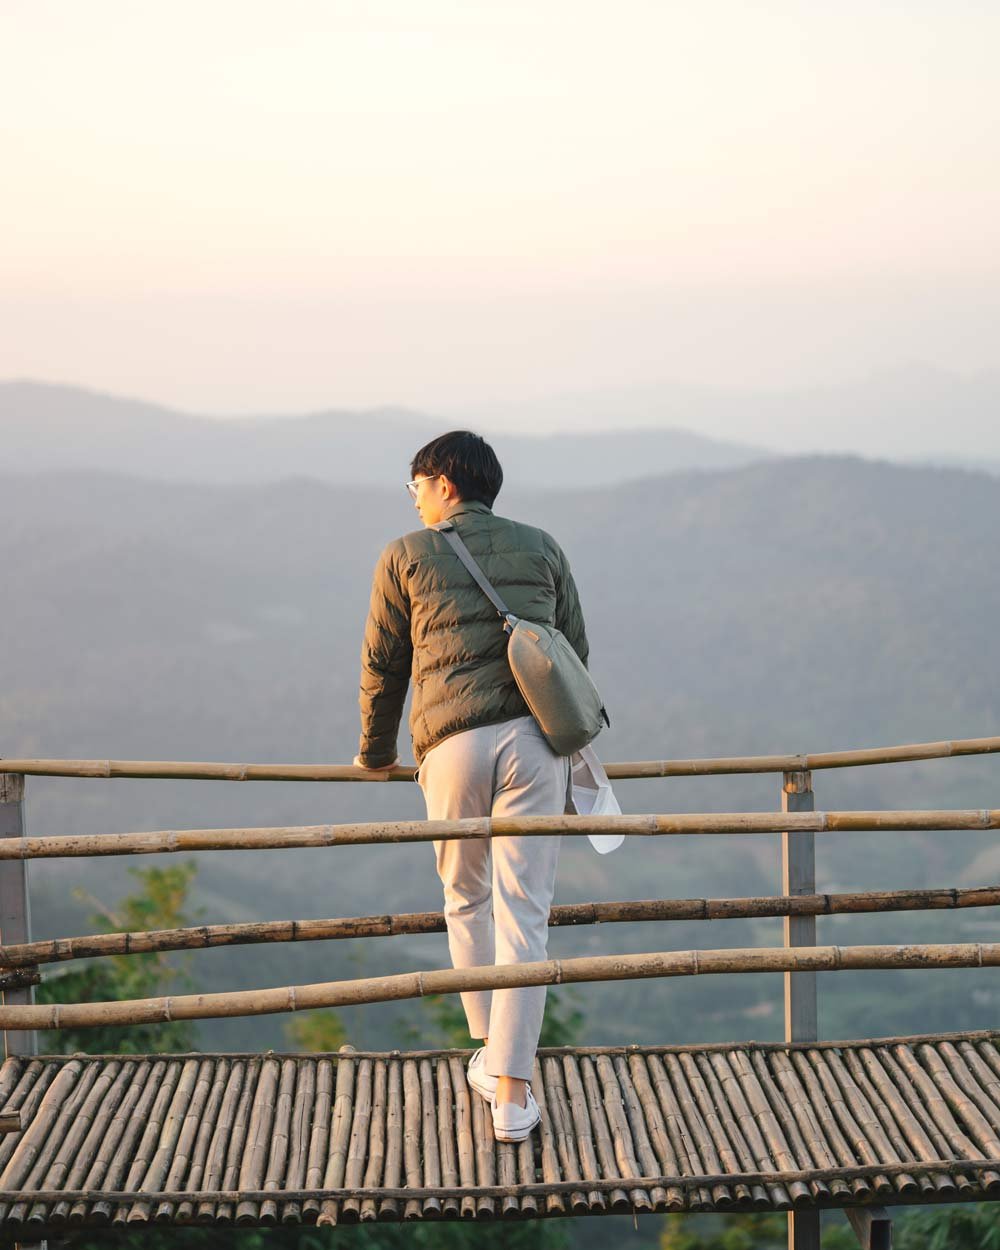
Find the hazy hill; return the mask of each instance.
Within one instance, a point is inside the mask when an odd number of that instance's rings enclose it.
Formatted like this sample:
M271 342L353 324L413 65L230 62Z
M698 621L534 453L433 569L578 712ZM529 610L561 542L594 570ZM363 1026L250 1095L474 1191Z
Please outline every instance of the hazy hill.
M783 453L849 452L900 460L958 461L994 471L1000 458L1000 372L964 376L924 365L913 364L850 381L779 389L760 389L674 383L601 389L508 402L475 405L469 418L494 428L508 424L517 429L547 429L569 420L582 430L628 427L681 426L708 435L764 444Z
M270 481L302 473L323 481L364 486L397 487L408 478L410 455L431 438L469 420L439 418L395 407L356 411L333 410L301 416L256 416L221 420L183 414L160 406L71 387L25 382L0 382L0 471L97 470L175 480L223 483ZM611 414L607 430L555 437L512 434L501 423L483 429L501 457L508 480L524 488L603 485L647 474L695 468L728 468L771 455L762 449L707 439L683 429L632 430Z
M540 524L558 536L575 570L591 636L593 668L614 722L598 743L606 759L814 750L996 733L1000 716L996 535L1000 526L1000 483L984 475L944 469L909 469L845 456L762 462L737 470L652 477L623 486L547 495L503 491L495 510ZM414 526L404 493L291 479L269 485L205 486L84 473L0 477L0 529L5 539L0 750L3 755L348 762L356 749L358 656L372 566L385 540ZM34 834L423 816L415 787L30 780L28 820ZM205 921L424 909L441 904L429 846L202 856L197 901ZM606 860L568 840L560 880L560 900L769 892L777 889L776 837L725 840L634 840ZM710 981L650 988L627 982L585 991L587 1004L602 1003L592 1036L774 1036L781 1016L762 1014L777 985L744 977L721 997ZM872 835L820 839L820 889L988 882L1000 874L994 834ZM197 955L199 984L273 984L448 962L443 937L418 941L209 952ZM924 974L919 1001L902 992L918 974L835 976L824 989L839 1026L880 1006L876 1032L921 1025L945 1012L952 1022L994 1020L998 995L988 974ZM996 806L997 759L986 758L816 774L817 804L828 807ZM613 926L552 935L553 954L780 940L780 925ZM625 811L775 808L777 777L622 783ZM80 929L81 907L67 900L74 882L112 899L128 882L125 860L32 864L34 915L40 937ZM983 912L939 917L877 917L820 925L831 940L915 940L932 932L996 936L996 919ZM235 1046L280 1040L280 1021L212 1025L209 1036ZM391 1005L357 1015L371 1038L408 1009Z

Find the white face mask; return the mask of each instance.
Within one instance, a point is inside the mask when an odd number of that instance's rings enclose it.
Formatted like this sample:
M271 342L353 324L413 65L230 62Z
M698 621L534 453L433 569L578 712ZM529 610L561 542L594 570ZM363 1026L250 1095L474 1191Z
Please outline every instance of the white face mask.
M578 815L620 815L621 811L607 775L592 746L588 745L571 757L571 785L572 801ZM607 854L622 845L625 837L624 833L588 834L588 840L598 853Z

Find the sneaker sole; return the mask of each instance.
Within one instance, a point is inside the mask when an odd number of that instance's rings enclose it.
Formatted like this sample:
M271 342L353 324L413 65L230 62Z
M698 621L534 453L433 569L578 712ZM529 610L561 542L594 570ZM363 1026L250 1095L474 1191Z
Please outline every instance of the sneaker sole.
M531 1133L540 1123L540 1115L532 1124L523 1129L508 1133L503 1133L494 1126L494 1135L496 1140L507 1142L511 1142L522 1141L529 1137Z

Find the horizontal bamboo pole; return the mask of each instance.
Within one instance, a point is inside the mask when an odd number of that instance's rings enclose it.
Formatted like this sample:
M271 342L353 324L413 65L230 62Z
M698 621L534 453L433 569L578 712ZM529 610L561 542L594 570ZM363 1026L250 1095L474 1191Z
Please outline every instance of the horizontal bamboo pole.
M573 1192L585 1184L586 1189L605 1193L622 1187L623 1177L545 1182L529 1184L381 1188L373 1187L279 1190L213 1190L196 1193L199 1199L215 1203L262 1202L278 1197L283 1201L303 1202L312 1199L338 1201L353 1198L390 1198L424 1200L437 1197L521 1197ZM939 1159L926 1161L791 1171L642 1176L627 1179L628 1187L674 1186L687 1189L718 1184L750 1184L783 1185L799 1181L805 1183L839 1178L847 1179L903 1173L922 1174L930 1171L977 1172L995 1167L995 1161L987 1159ZM191 1191L75 1190L38 1190L0 1190L0 1202L99 1202L120 1203L148 1201L152 1195L159 1202L180 1202L191 1198Z
M248 944L317 941L438 933L447 930L443 912L423 912L328 919L284 920L80 936L0 946L0 968L31 968L38 964L104 956ZM590 902L552 906L549 927L574 927L588 924L730 919L974 908L1000 905L1000 886L782 896Z
M248 781L256 780L333 782L413 781L414 766L398 766L378 776L351 765L287 764L283 765L213 762L42 759L26 758L22 759L0 759L0 773L90 778L143 778ZM983 737L816 753L723 757L610 763L605 766L610 779L781 772L875 765L1000 752L1000 737Z
M174 830L127 833L8 838L0 840L0 860L58 858L189 852L199 850L261 850L473 839L507 836L581 835L595 833L621 833L632 836L761 834L788 831L814 832L987 830L1000 828L1000 809L952 809L944 810L846 811L788 813L764 812L657 814L592 817L566 816L483 817L457 820L373 822L330 825Z
M31 966L30 961L26 961L21 970L14 972L6 972L0 973L0 991L7 991L39 984L41 979L36 967ZM4 965L1 957L0 959L0 966Z
M96 1003L0 1005L0 1029L11 1031L127 1025L225 1017L250 1016L405 999L454 992L580 982L691 976L705 974L1000 966L1000 943L937 944L743 948L657 952L431 970L353 980L271 988Z
M761 1042L752 1040L693 1044L673 1043L629 1043L617 1045L539 1047L536 1053L539 1058L590 1055L620 1055L707 1054L737 1050L762 1053L806 1051L833 1048L840 1050L868 1049L899 1044L910 1046L925 1042L935 1045L945 1042L1000 1043L1000 1030L974 1030L939 1033L893 1035L862 1039L833 1039L799 1042ZM387 1051L362 1050L351 1048L351 1059L397 1059L403 1056L410 1059L450 1058L469 1059L476 1048L452 1047L402 1051L398 1049ZM211 1051L213 1059L251 1060L259 1057L259 1052L233 1052ZM79 1060L79 1056L55 1053L44 1056L47 1067ZM86 1061L116 1061L122 1058L121 1053L86 1052ZM156 1054L157 1060L189 1059L192 1052L165 1052ZM304 1053L269 1051L267 1056L280 1060L288 1058L301 1060Z

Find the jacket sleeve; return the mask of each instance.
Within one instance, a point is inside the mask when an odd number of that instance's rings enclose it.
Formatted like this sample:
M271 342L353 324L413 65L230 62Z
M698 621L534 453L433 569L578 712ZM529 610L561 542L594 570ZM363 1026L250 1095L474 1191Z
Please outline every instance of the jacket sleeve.
M397 556L391 543L382 553L374 571L369 612L361 652L360 704L361 726L359 757L365 767L375 767L392 763L397 755L397 737L411 671L412 657L409 594L400 576Z
M556 610L555 625L566 637L586 668L588 663L589 649L584 620L577 589L567 558L558 544L551 539L555 560Z

